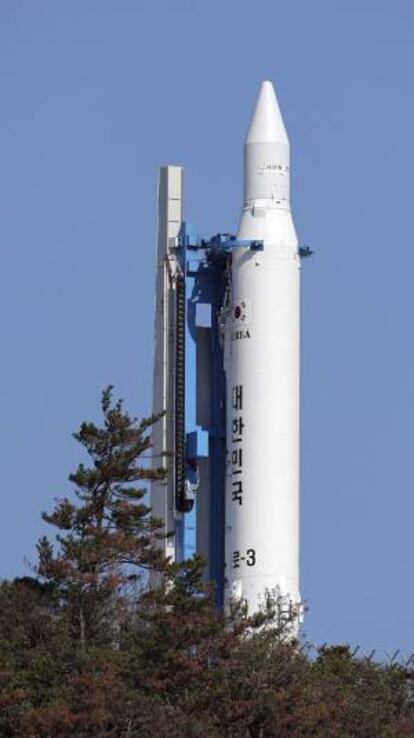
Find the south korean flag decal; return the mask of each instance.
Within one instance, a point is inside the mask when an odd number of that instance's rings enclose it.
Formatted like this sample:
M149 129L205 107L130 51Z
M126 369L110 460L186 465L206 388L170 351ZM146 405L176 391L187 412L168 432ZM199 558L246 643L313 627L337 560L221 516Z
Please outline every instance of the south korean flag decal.
M233 325L235 329L244 327L249 325L251 321L251 302L250 298L243 298L233 303L232 311Z

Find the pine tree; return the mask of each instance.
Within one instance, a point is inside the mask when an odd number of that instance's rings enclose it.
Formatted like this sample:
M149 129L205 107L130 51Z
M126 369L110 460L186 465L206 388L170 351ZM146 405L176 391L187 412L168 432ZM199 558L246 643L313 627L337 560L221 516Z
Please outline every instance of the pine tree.
M114 639L114 629L119 629L119 611L125 601L123 597L131 585L145 582L144 570L163 570L167 563L158 543L163 534L161 522L153 518L144 500L146 493L143 483L165 477L164 469L151 469L146 462L151 448L150 429L159 416L152 416L139 422L123 409L122 401L112 402L112 387L107 387L102 396L103 425L99 427L91 422L83 423L74 437L84 448L90 459L89 467L81 463L69 479L74 485L75 502L66 497L57 500L54 512L41 515L46 522L58 528L57 550L46 536L37 545L39 558L37 573L41 579L52 584L56 593L66 608L73 635L81 642Z

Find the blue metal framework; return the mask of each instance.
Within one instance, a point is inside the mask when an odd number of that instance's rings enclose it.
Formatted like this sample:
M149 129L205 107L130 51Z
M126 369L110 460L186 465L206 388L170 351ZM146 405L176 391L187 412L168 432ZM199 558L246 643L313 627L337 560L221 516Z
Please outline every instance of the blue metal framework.
M201 459L209 459L209 507L208 512L209 548L208 578L216 582L218 607L222 604L224 580L224 509L226 406L223 352L220 334L220 316L228 291L230 275L230 257L233 250L241 248L257 251L263 250L263 242L238 240L230 234L217 234L208 241L198 237L188 225L183 224L177 243L177 254L185 287L185 316L185 337L184 358L185 390L184 410L185 422L185 440L177 445L185 447L185 459L181 460L181 468L185 468L185 483L177 508L183 512L177 523L176 534L178 561L192 556L196 549L196 522L197 492L199 485L199 467ZM208 420L199 425L197 415L197 344L198 338L197 305L208 305L210 314L209 337L209 351L205 358L208 363L203 369L208 377L210 390Z

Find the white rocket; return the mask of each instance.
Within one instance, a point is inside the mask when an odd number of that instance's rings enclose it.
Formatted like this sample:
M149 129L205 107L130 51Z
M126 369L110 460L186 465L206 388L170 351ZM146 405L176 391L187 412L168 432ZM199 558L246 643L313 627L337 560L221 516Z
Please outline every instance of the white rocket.
M299 282L300 256L311 252L299 248L290 210L289 143L272 84L266 80L261 86L245 144L244 201L237 239L221 233L209 241L191 238L183 220L183 168L166 166L160 172L155 329L154 380L154 412L166 411L153 433L154 465L165 464L166 481L153 483L150 502L155 516L163 520L166 536L159 543L168 557L179 560L191 555L194 545L207 561L206 576L217 582L217 602L221 607L224 581L224 600L244 599L251 614L265 601L266 591L296 606L300 604L299 583ZM210 324L197 324L197 304L210 305Z
M259 608L267 591L295 604L300 603L299 584L299 279L300 261L297 239L290 209L290 146L272 83L266 80L261 85L245 144L244 181L244 202L237 239L262 240L265 248L260 252L244 249L236 249L232 255L232 295L224 322L225 362L227 389L227 457L225 513L225 556L226 598L243 598L251 613Z

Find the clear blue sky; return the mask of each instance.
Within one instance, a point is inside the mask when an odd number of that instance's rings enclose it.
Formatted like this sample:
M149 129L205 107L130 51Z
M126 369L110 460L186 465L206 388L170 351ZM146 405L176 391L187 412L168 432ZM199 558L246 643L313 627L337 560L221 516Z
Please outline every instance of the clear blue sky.
M236 228L241 199L242 143L259 82L267 77L274 81L292 144L294 213L300 239L317 250L303 270L302 433L302 590L310 608L306 623L307 636L317 641L348 641L368 647L413 649L414 389L412 212L414 157L413 43L414 5L408 0L297 1L195 0L0 0L0 169L1 469L0 576L10 577L26 572L24 558L34 561L34 542L43 529L38 513L70 489L65 477L81 457L70 434L83 419L97 418L101 388L111 381L135 414L149 413L152 354L157 169L164 162L185 165L187 181L187 216L205 234Z

